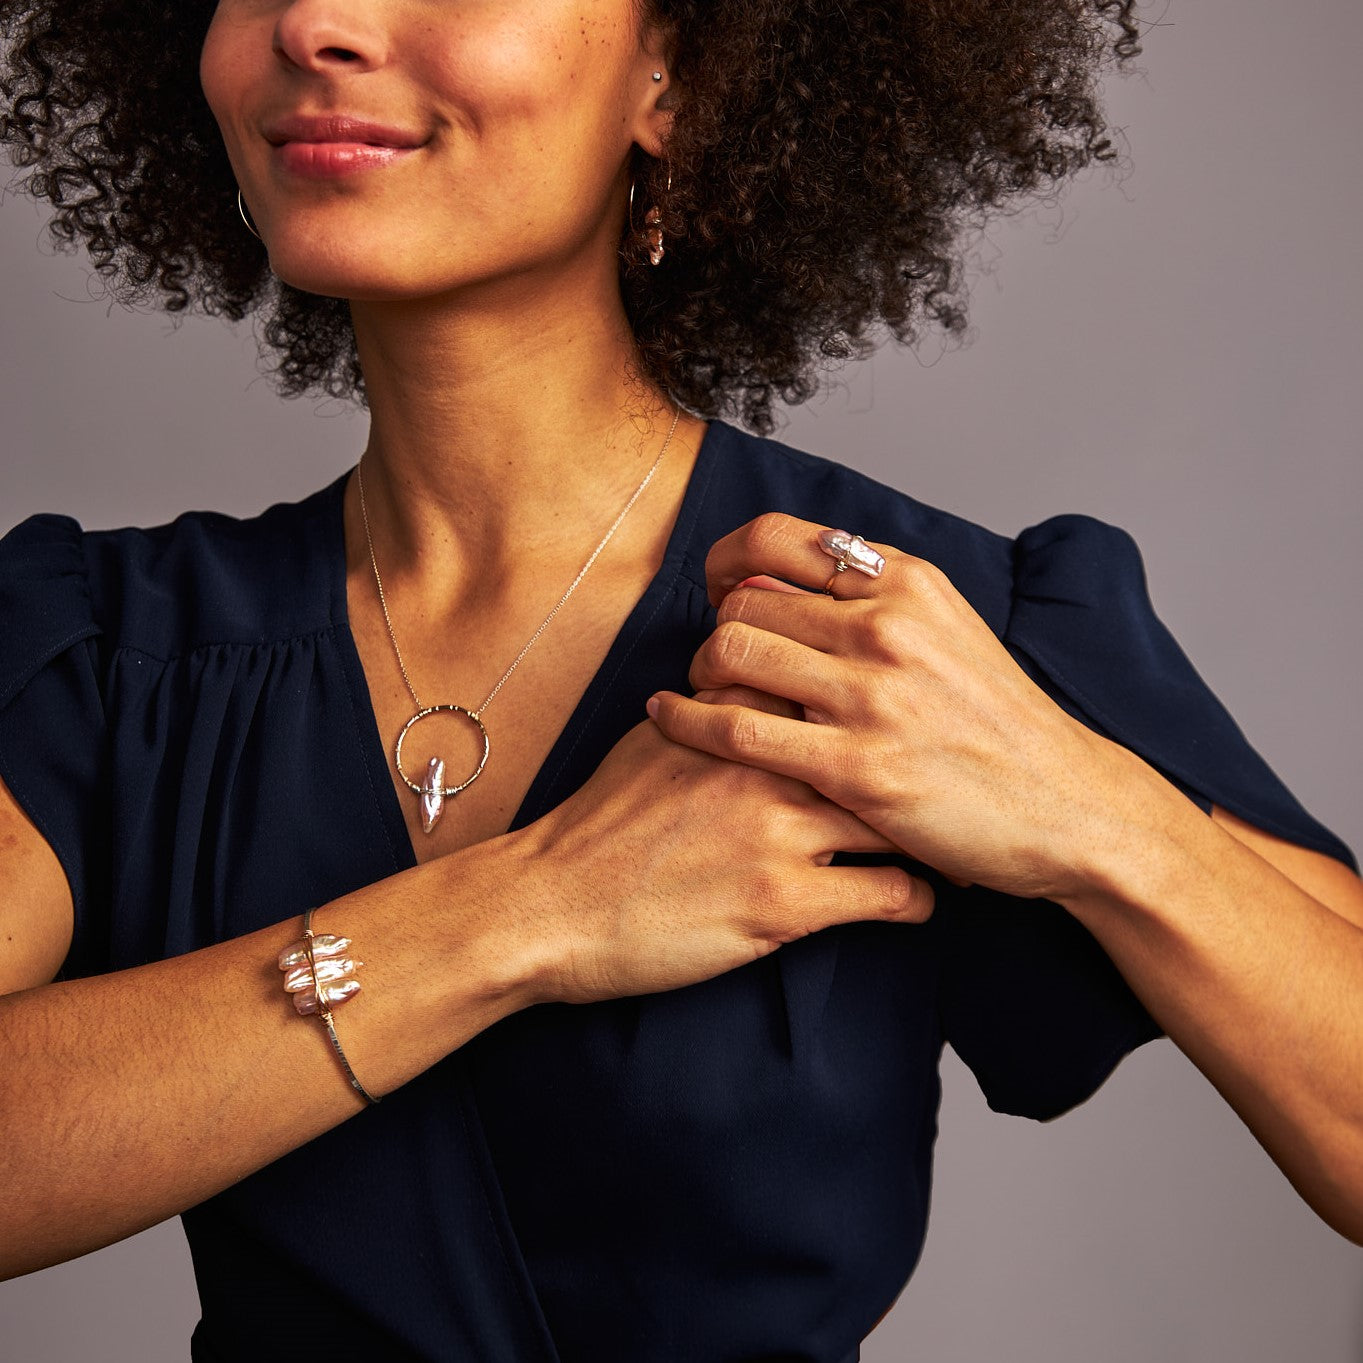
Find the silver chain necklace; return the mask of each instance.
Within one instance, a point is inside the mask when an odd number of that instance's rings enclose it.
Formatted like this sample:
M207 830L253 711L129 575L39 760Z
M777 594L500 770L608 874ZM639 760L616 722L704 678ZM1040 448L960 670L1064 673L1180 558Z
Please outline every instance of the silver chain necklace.
M490 738L481 716L523 659L570 597L652 479L673 438L681 413L677 407L667 438L647 473L565 592L507 668L482 703L474 709L451 703L423 706L413 686L395 636L375 555L364 494L362 473L363 455L357 466L357 482L367 543L384 618L403 678L417 708L401 729L396 742L394 754L398 775L411 790L420 796L423 830L430 834L441 815L445 800L464 790L480 775L486 764L490 750ZM402 765L402 744L409 730L420 720L437 713L461 714L476 727L482 742L482 753L475 769L462 783L445 786L445 762L438 756L430 757L423 781L419 784L409 779Z

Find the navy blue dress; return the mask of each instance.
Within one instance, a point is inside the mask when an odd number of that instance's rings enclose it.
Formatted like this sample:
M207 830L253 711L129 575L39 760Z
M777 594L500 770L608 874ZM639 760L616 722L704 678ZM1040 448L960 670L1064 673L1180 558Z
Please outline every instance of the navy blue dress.
M937 882L938 909L926 924L851 923L814 934L744 967L680 990L583 1006L545 1003L503 1019L381 1103L184 1215L203 1306L192 1357L257 1363L300 1356L491 1363L846 1363L913 1271L925 1233L943 1043L958 1050L995 1110L1048 1120L1088 1098L1126 1052L1161 1032L1091 936L1060 907ZM193 511L162 527L85 531L66 515L33 515L0 539L0 775L57 853L72 886L76 920L67 978L130 967L256 930L415 863L347 615L341 476L316 494L247 519ZM1357 866L1349 849L1308 814L1258 756L1151 610L1137 546L1126 532L1084 515L1057 515L1010 539L925 505L846 468L712 422L663 560L531 786L514 824L531 822L575 791L661 687L684 689L692 655L713 626L702 566L713 541L761 512L776 509L888 542L939 564L1036 683L1082 721L1137 752L1206 811L1215 802L1264 829ZM317 1220L320 1179L348 1191Z

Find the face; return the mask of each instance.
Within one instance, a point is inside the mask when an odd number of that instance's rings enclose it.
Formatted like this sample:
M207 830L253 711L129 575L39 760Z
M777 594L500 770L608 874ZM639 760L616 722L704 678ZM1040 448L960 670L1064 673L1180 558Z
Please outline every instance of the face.
M562 268L575 259L613 260L623 220L628 155L634 143L659 156L670 116L657 105L668 80L656 32L644 26L633 0L220 0L204 43L199 74L246 202L278 276L301 290L357 299L410 298Z

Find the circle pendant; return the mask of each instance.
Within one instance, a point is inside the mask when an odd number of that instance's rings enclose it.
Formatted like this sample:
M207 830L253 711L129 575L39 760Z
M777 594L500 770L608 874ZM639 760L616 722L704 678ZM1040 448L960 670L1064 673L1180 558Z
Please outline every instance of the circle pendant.
M399 775L412 791L419 794L423 793L423 786L411 780L404 771L402 764L402 744L409 730L419 721L431 715L446 712L456 713L464 716L475 725L482 739L482 754L474 771L462 783L442 788L442 796L447 798L459 793L473 782L484 768L490 749L489 735L479 716L465 707L454 704L440 704L421 709L405 723L398 737L395 750L396 767Z

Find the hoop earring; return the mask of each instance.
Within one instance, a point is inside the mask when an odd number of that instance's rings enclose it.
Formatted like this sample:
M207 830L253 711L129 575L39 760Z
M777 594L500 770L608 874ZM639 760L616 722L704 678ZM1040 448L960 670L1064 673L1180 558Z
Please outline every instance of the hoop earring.
M242 221L250 232L260 240L264 240L249 220L245 207L241 189L238 187L237 196L237 204Z
M659 265L665 256L664 235L661 226L661 217L659 207L655 204L646 213L644 221L645 225L643 234L648 244L648 253L650 264L655 267ZM635 182L631 179L628 209L628 217L631 235L635 233L633 207L634 209ZM672 185L672 178L669 164L667 175L667 183L665 193L670 192Z

